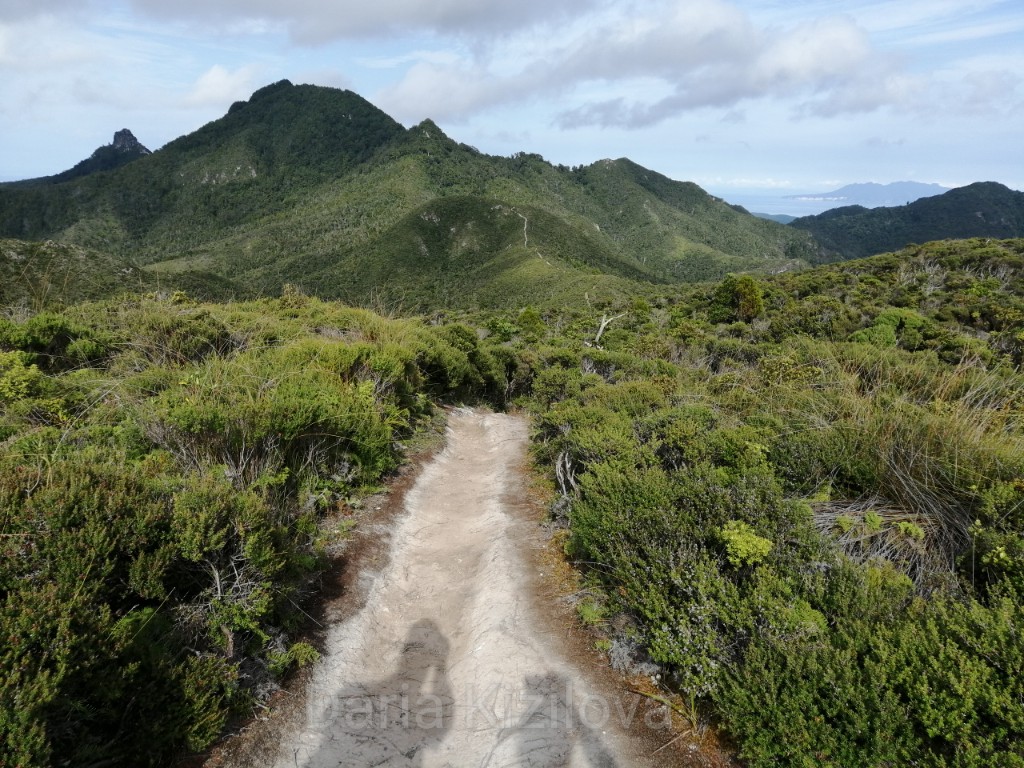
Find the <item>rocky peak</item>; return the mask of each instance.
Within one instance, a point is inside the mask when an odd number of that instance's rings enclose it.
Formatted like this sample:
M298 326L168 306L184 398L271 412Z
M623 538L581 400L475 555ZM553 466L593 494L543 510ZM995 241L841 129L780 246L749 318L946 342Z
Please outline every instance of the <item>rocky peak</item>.
M100 172L111 171L152 153L136 139L130 130L124 129L114 133L113 143L97 148L90 157L76 164L73 168L56 175L36 180L29 180L24 183L37 184L56 184Z
M143 146L132 133L129 129L123 129L114 133L112 148L120 152L142 154L151 154L150 150Z

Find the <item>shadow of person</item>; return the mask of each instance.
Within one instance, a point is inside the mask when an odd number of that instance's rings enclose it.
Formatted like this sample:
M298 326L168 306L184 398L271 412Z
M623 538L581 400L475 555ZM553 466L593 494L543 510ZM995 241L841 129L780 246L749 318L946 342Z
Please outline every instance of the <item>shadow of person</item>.
M432 620L423 619L413 624L403 645L395 673L385 680L351 685L336 695L326 713L323 728L325 738L318 750L306 765L310 768L365 768L370 765L385 768L416 768L422 765L424 750L440 743L451 726L454 710L453 698L446 667L450 644Z
M604 745L599 729L605 725L610 715L606 703L598 698L589 698L583 703L575 702L572 682L563 675L550 672L542 675L527 676L524 680L523 702L524 712L514 727L505 731L499 739L499 744L512 738L516 746L516 765L525 768L560 768L571 765L574 749L584 764L596 768L617 768L617 762Z

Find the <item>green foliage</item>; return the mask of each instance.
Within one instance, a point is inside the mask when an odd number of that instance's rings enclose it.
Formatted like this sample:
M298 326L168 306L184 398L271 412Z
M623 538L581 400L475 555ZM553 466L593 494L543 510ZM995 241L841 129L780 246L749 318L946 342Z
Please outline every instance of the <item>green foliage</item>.
M606 623L608 616L607 609L603 602L597 600L592 598L586 598L576 604L576 611L581 621L588 626L597 626Z
M276 675L281 676L295 668L300 668L316 662L320 657L319 652L306 642L299 642L293 644L284 651L279 652L275 651L269 654L268 658L271 671Z
M772 549L772 542L755 534L750 526L742 521L728 521L721 529L721 538L725 546L727 560L733 567L737 568L756 565L765 559Z
M295 297L244 304L200 305L184 297L139 297L78 306L0 325L0 403L4 441L0 449L0 650L0 762L16 765L164 764L183 751L205 749L268 680L316 660L314 648L288 635L302 625L301 602L323 562L320 517L366 486L375 486L399 463L399 440L409 435L439 399L504 395L506 371L466 326L430 326L416 320L387 320L365 311Z
M49 764L51 754L74 756L82 763L113 757L159 763L166 752L190 744L201 747L217 734L234 695L237 670L212 656L182 655L166 602L169 592L188 583L174 584L169 492L138 472L116 451L96 447L69 451L61 447L57 434L43 434L38 442L47 453L5 453L0 471L0 501L4 509L5 562L0 575L0 591L4 598L0 619L8 645L1 662L4 670L3 712L18 712L18 720L5 722L5 742L27 764ZM130 705L140 687L147 690L146 702ZM27 480L36 490L28 497L20 490ZM15 447L28 451L27 440Z
M1019 705L1009 703L1020 689L1021 645L1014 637L1022 618L1019 602L1008 593L987 606L944 598L916 602L896 616L880 616L874 611L858 611L857 619L831 631L823 642L757 643L748 653L743 664L726 674L721 703L743 745L741 753L750 765L806 765L873 766L886 763L937 766L1017 765L1024 757L1019 739L1024 725ZM881 606L892 605L891 598L864 585L848 585L861 594L860 601L878 599Z
M30 396L38 394L45 385L46 381L35 363L31 363L32 356L21 352L0 352L0 403L8 405L24 399Z
M729 274L715 289L709 313L709 319L713 322L749 322L761 315L764 310L763 292L759 283L750 275L738 275Z
M179 365L200 360L209 355L223 354L231 348L232 340L226 327L206 311L185 306L179 310L157 313L148 313L141 318L134 344L136 350L156 365ZM180 306L181 302L178 296L171 296L171 306Z
M670 686L717 717L750 765L1021 765L1024 739L1020 597L1024 592L1024 457L1020 365L1024 357L1024 240L937 242L808 272L791 268L824 257L807 233L749 217L699 190L619 159L568 170L532 155L492 158L451 141L429 121L407 130L353 94L281 82L260 91L212 124L124 167L47 186L0 186L0 233L26 239L1 241L0 422L0 761L17 765L163 763L183 750L205 748L262 683L316 659L315 651L294 634L323 553L322 516L396 467L401 444L439 401L525 402L535 415L535 458L548 467L563 498L555 508L569 527L565 548L587 572L594 595L578 604L582 621L609 624L623 611ZM881 246L866 215L834 212L828 247L872 253L897 247L954 218L948 209L907 206L919 221L890 220ZM1019 202L984 184L968 190L991 222L1019 223ZM397 319L323 302L316 295L348 298L395 316L421 309L431 320ZM142 287L151 295L71 306L71 302ZM203 305L201 298L281 294L245 304ZM501 313L454 316L451 308L498 307ZM597 346L589 346L602 319L615 317ZM681 288L681 282L724 278L720 284Z
M924 343L924 333L928 331L926 319L912 310L893 309L882 312L875 320L871 327L857 332L850 336L851 341L868 343L881 347L893 347L898 344L904 348L911 350L920 349Z
M543 319L539 311L531 306L527 306L520 313L517 319L517 324L525 333L531 335L534 339L540 336L545 332L546 327Z
M925 531L918 525L909 521L897 521L896 526L902 535L919 542L925 540Z
M763 307L753 322L736 322L736 280L649 303L641 323L622 323L608 345L617 358L598 364L575 327L563 332L556 352L543 350L533 389L537 419L535 456L550 467L563 498L554 508L569 522L567 551L608 596L608 610L627 613L650 657L664 667L669 687L698 704L734 738L741 756L752 766L1017 765L1023 760L1024 709L1003 692L1016 690L1018 602L1024 583L1024 437L1020 434L1022 381L1005 334L1017 331L1024 262L1021 242L970 242L921 245L904 253L759 280ZM650 348L676 363L659 373L644 368ZM987 329L984 341L964 328Z
M77 301L96 299L126 291L143 289L150 285L147 277L129 257L111 254L103 248L78 246L50 241L36 242L0 238L0 305L9 306L21 304L35 311L72 304Z

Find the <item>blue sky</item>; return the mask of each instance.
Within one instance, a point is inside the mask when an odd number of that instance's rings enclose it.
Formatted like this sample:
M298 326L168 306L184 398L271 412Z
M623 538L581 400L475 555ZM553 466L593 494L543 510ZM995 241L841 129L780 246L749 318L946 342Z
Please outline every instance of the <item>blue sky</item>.
M0 0L0 181L44 175L67 169L126 126L152 150L224 114L232 102L277 79L353 89L408 126L430 116L452 137L489 153L538 152L553 162L574 165L623 155L676 179L690 180L728 199L822 191L852 182L914 180L954 186L987 179L1024 190L1024 5L1018 0L622 0L375 0L369 3L314 0Z

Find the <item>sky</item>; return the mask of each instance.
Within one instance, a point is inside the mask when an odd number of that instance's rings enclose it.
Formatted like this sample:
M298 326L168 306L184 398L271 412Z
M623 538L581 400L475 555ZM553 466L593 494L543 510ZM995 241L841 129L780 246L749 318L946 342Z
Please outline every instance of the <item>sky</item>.
M125 127L152 150L217 118L261 86L283 79L354 90L408 127L430 117L452 138L491 154L538 153L553 163L577 165L624 156L675 179L692 181L734 203L833 189L848 183L911 180L954 186L989 180L1024 190L1024 2L1009 0L373 0L0 0L0 181L48 175L70 168Z

